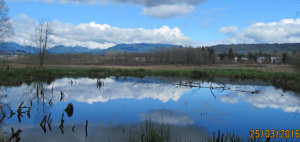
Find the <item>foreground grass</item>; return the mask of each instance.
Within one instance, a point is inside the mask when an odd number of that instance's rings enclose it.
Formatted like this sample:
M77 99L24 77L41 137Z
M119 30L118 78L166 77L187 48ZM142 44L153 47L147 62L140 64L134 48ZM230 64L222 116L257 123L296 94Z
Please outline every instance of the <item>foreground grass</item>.
M149 122L148 124L146 120L146 124L144 128L141 123L140 125L141 125L142 136L139 136L133 135L133 133L130 129L129 134L129 140L125 141L127 142L170 142L172 141L171 136L171 131L170 124L164 124L163 122L156 127L153 127L153 123L151 121L151 117ZM225 134L221 134L219 129L217 137L214 132L212 137L208 136L207 136L205 140L202 140L202 142L271 142L271 139L253 138L249 137L245 139L239 136L240 135L235 135L234 133L228 132ZM173 141L178 142L187 142L187 140L183 140L180 138L173 138ZM277 142L282 141L288 142L288 140L287 139L283 140L279 139ZM188 142L193 142L190 140L188 140Z
M254 80L259 79L266 81L270 81L276 86L291 89L299 89L300 83L300 76L295 73L283 72L269 72L257 70L249 69L234 69L212 68L184 69L157 70L135 69L120 69L94 68L90 69L76 68L39 68L35 69L29 68L11 68L11 70L0 70L0 85L2 84L11 85L16 84L20 84L23 82L28 82L40 80L46 80L50 82L56 78L67 77L65 76L76 77L94 77L121 76L131 76L144 78L142 77L147 76L184 76L189 77L193 79L210 78L219 77L227 77L235 81L239 80L250 79Z
M7 133L2 131L0 133L0 142L8 142L9 141L9 137Z

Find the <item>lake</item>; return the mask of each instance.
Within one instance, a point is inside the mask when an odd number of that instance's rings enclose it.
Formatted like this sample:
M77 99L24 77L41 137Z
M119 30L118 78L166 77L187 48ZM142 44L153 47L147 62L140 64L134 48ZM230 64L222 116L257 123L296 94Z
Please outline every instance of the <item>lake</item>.
M213 82L201 80L193 80L182 77L151 77L147 76L143 78L125 77L114 77L101 78L101 87L97 85L97 78L62 78L48 84L44 82L34 82L29 85L23 84L21 86L7 87L2 87L0 91L0 101L7 116L0 114L2 131L11 132L11 127L23 130L20 134L23 141L45 141L49 142L56 141L125 141L129 140L130 133L140 138L142 133L141 125L145 128L146 119L148 123L150 119L156 128L158 124L170 125L171 131L171 140L180 139L194 142L204 140L220 129L221 133L233 132L242 137L250 137L250 130L257 129L272 130L298 130L300 117L299 112L300 103L299 94L289 91L285 92L272 86L269 82L247 80L243 81L230 82L230 80L225 78L215 78ZM73 113L69 109L68 114L65 110L70 102L74 106ZM19 105L24 102L20 115L18 118L17 110ZM10 112L9 107L15 114L10 117ZM30 114L26 112L31 105ZM296 142L297 139L288 138ZM43 120L46 115L46 121Z

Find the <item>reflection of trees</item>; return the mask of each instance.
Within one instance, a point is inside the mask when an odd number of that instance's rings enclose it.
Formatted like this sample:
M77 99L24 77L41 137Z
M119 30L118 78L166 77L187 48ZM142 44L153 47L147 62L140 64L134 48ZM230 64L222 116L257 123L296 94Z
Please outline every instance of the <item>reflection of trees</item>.
M38 121L42 120L45 115L48 115L52 106L53 92L53 85L51 89L48 89L47 85L42 82L34 82L29 88L27 93L24 94L27 94L29 99L28 98L27 105L28 103L31 107L31 111L34 116L36 121Z

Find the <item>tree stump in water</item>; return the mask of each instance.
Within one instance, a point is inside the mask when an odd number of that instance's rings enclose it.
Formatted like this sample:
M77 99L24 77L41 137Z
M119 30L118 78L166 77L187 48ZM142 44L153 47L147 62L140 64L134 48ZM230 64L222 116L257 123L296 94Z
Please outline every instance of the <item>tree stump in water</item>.
M64 111L67 113L68 117L71 117L73 114L74 108L72 103L69 103L67 107Z

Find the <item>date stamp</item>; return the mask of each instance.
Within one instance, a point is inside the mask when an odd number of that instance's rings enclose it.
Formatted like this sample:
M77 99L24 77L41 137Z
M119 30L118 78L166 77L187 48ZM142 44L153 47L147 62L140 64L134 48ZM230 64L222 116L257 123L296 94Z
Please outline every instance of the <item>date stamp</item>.
M264 138L262 137L269 138L298 138L300 137L300 133L299 129L292 130L286 129L287 130L281 129L282 130L267 129L263 130L265 129L260 130L260 129L255 129L250 130L250 138Z

